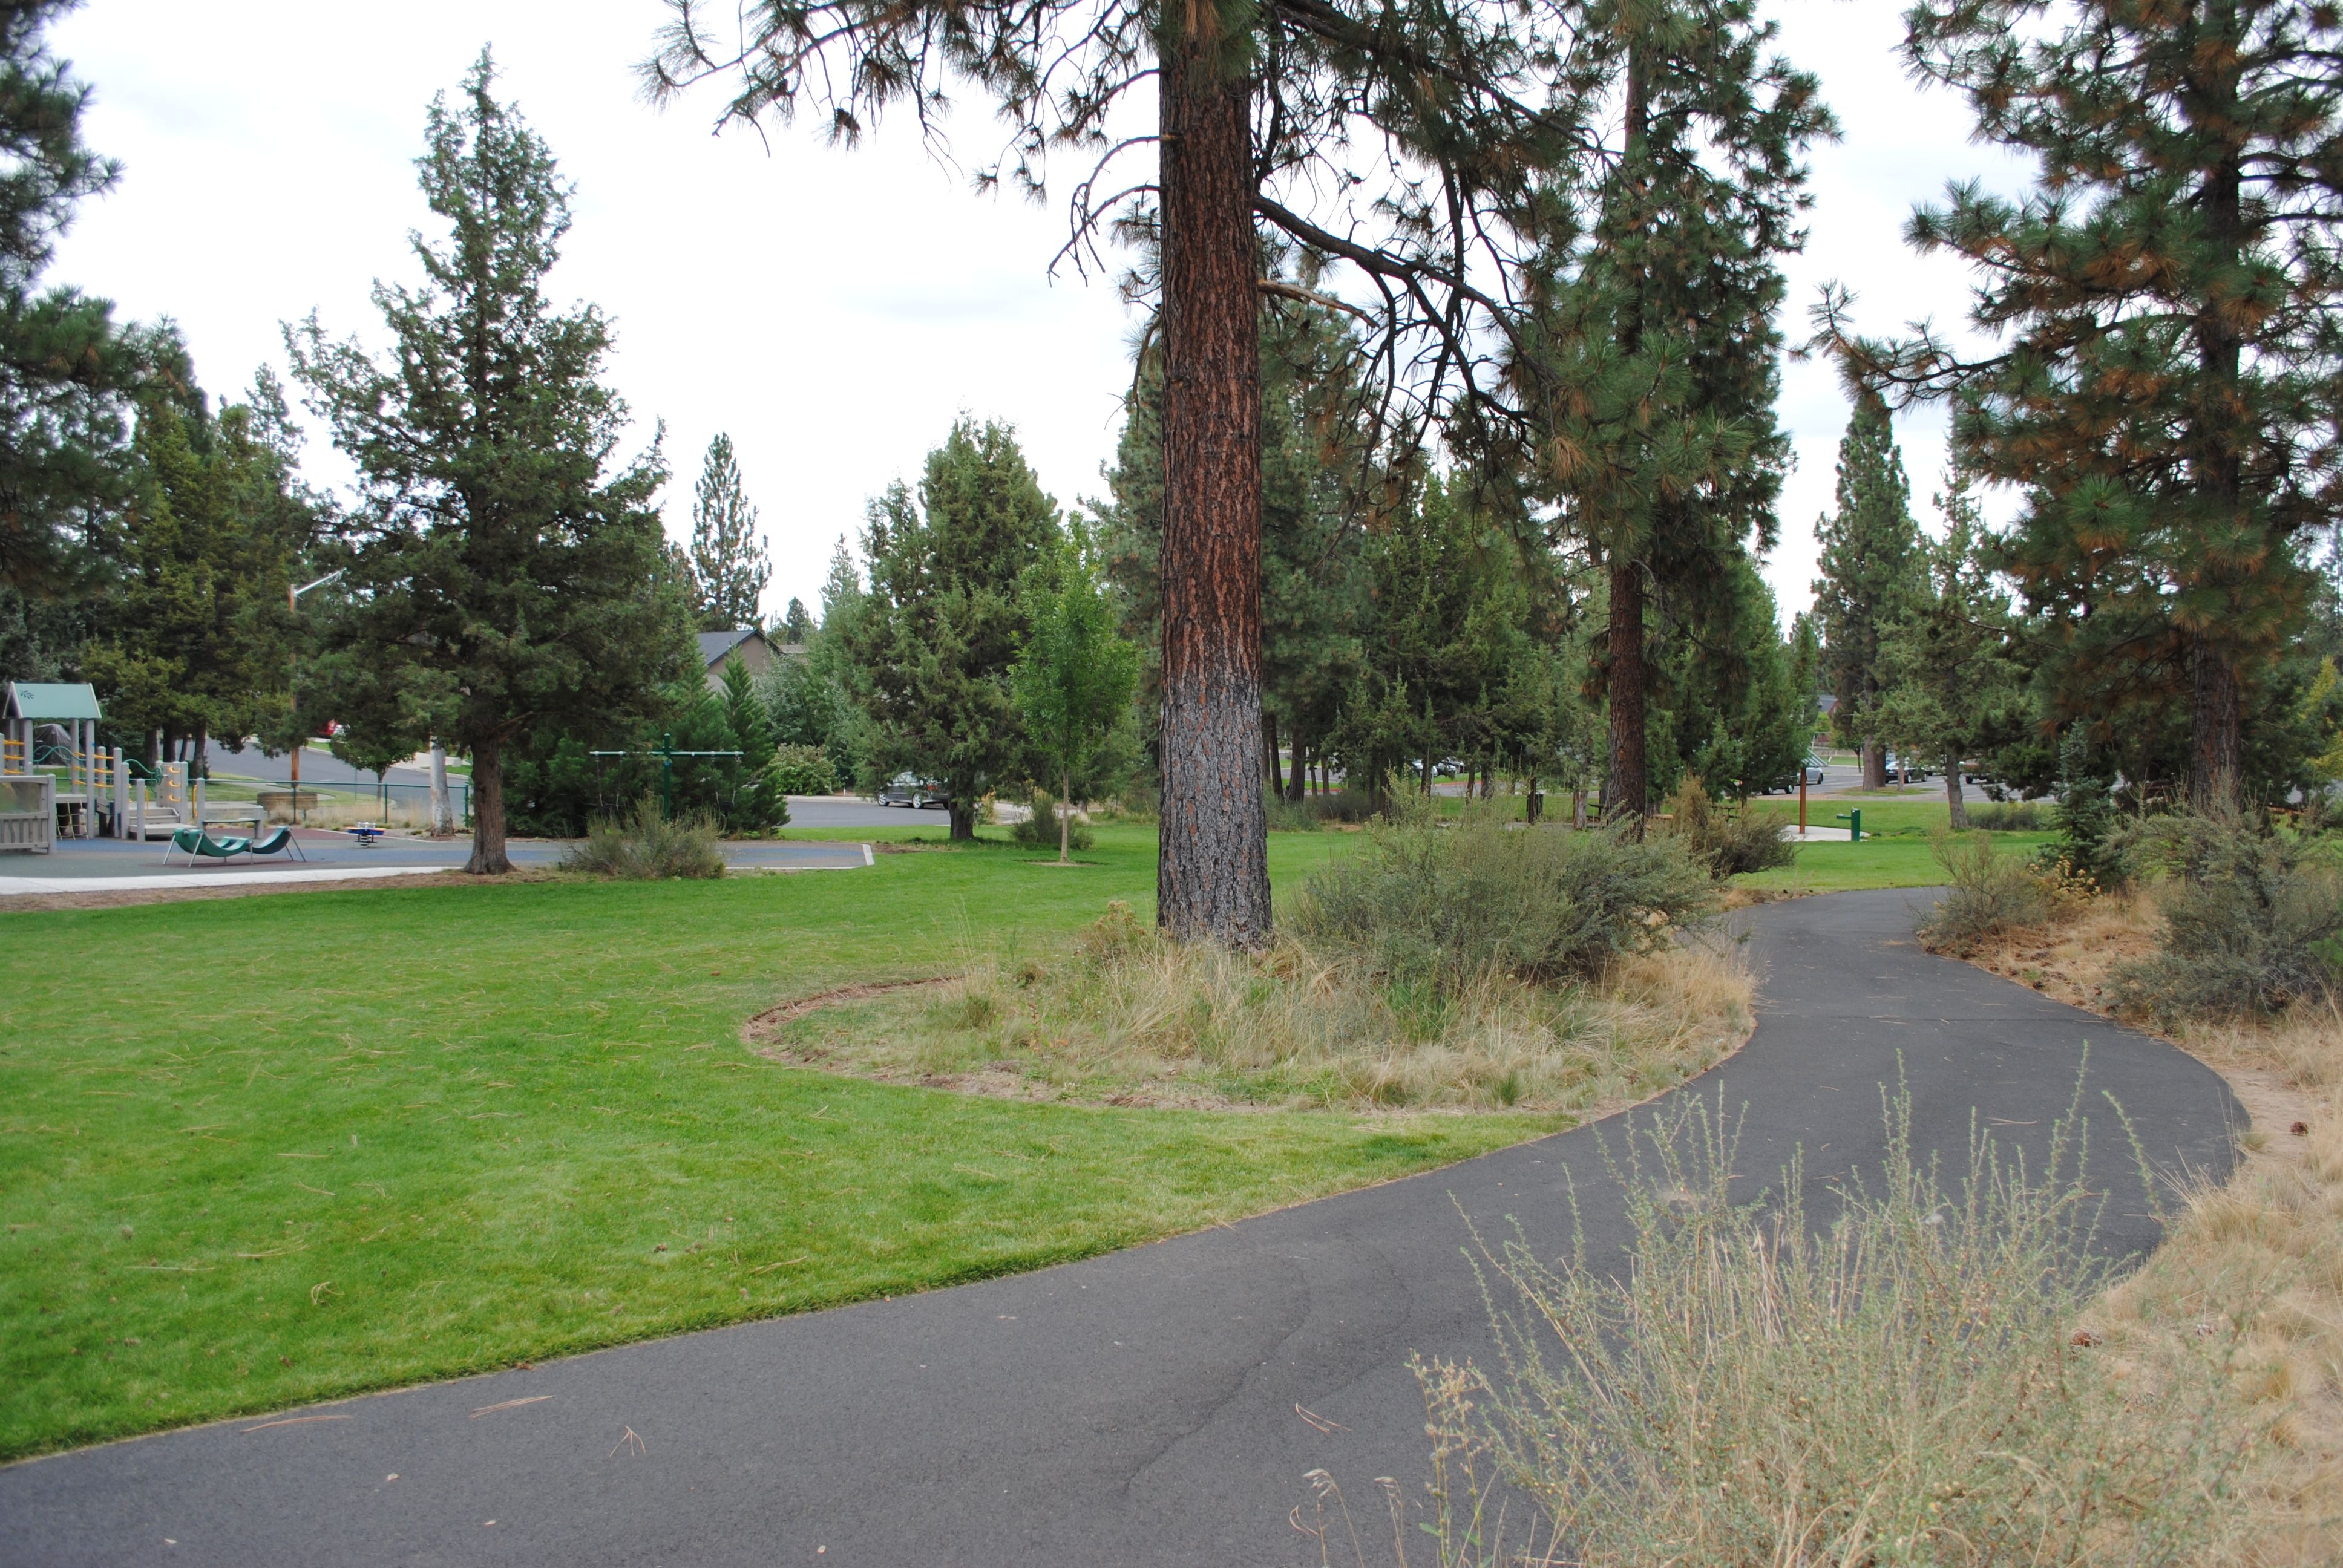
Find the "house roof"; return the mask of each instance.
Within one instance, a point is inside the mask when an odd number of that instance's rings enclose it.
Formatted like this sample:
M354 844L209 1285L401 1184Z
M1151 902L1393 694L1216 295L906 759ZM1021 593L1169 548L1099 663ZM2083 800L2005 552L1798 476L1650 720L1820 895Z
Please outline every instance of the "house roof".
M103 717L94 687L86 683L61 684L9 682L6 690L5 712L8 719L38 721L98 720Z
M761 633L753 628L699 632L696 635L699 649L704 667L714 668L749 638L761 638Z

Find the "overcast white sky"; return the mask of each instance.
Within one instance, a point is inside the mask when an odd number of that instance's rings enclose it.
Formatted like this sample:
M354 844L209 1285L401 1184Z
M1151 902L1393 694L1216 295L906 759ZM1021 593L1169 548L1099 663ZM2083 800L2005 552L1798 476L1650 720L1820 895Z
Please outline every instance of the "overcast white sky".
M178 320L208 389L233 396L264 362L284 369L279 324L318 308L327 330L384 341L367 293L374 278L413 278L406 234L430 222L413 184L425 104L493 43L503 90L548 140L577 190L576 222L553 292L600 304L618 327L613 374L647 435L663 418L675 477L666 498L669 533L689 537L690 481L711 434L729 431L772 545L771 614L795 595L813 603L836 537L859 527L865 498L916 467L960 410L1014 422L1046 487L1064 505L1097 493L1115 439L1131 321L1109 281L1044 271L1065 233L1061 210L970 193L964 172L937 164L899 122L849 154L804 129L711 138L712 96L659 113L639 102L633 73L662 14L654 0L408 0L396 7L256 0L225 8L171 0L92 0L56 30L55 45L97 89L87 138L127 166L116 193L86 206L51 276L115 299L126 317ZM1887 0L1773 0L1788 56L1819 75L1845 137L1815 153L1812 242L1789 266L1793 338L1823 279L1853 286L1866 327L1960 312L1965 280L1956 266L1914 257L1899 239L1906 215L1955 176L2011 176L2011 165L1970 143L1961 105L1910 85L1894 57L1898 6ZM1799 452L1769 573L1787 613L1808 602L1815 516L1828 508L1845 403L1826 365L1789 366L1781 413ZM1900 431L1923 520L1945 457L1940 415L1906 417ZM969 115L957 146L973 164L999 139L990 120ZM330 484L348 471L318 437L307 458L313 477Z

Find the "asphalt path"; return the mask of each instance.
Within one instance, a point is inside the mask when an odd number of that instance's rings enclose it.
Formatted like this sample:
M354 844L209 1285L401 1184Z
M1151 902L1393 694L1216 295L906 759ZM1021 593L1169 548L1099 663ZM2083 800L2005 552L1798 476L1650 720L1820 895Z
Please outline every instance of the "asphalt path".
M1287 1522L1314 1467L1330 1471L1373 1524L1374 1477L1393 1476L1416 1499L1426 1473L1423 1406L1407 1357L1487 1353L1485 1309L1463 1255L1464 1215L1559 1253L1569 1231L1566 1182L1575 1188L1591 1255L1614 1258L1627 1231L1600 1144L1620 1145L1622 1118L1420 1176L1120 1253L1005 1280L627 1347L560 1362L304 1411L297 1425L246 1420L32 1462L0 1471L0 1563L405 1563L1302 1565L1320 1558ZM2009 1145L2037 1147L2073 1092L2088 1040L2087 1093L2114 1092L2159 1167L2223 1176L2244 1116L2217 1076L2177 1050L1914 946L1909 933L1924 894L1846 893L1769 905L1746 917L1764 985L1759 1030L1738 1056L1636 1117L1696 1093L1745 1115L1736 1173L1754 1194L1800 1149L1810 1184L1876 1170L1884 1150L1880 1089L1905 1077L1918 1143L1959 1165L1974 1116ZM2137 1174L2103 1101L2094 1125L2092 1182L2110 1195L2101 1243L2137 1255L2157 1236Z

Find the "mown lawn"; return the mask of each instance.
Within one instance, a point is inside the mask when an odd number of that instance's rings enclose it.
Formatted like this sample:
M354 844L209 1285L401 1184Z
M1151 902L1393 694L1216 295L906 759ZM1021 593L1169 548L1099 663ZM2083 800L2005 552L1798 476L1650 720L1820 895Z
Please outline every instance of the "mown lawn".
M1940 786L1916 787L1906 796L1809 796L1807 820L1812 827L1846 828L1841 815L1857 808L1863 812L1864 842L1821 842L1799 846L1795 867L1735 878L1736 884L1757 889L1818 892L1940 885L1946 875L1933 856L1932 837L1947 826L1950 812ZM2056 835L2048 832L1996 833L1991 836L2000 851L2031 857L2041 845L2054 841ZM1759 797L1749 801L1750 810L1794 823L1796 816L1795 797Z
M7 1456L750 1318L960 1282L1097 1252L1464 1158L1558 1125L1529 1115L1361 1118L1331 1113L1216 1114L1031 1106L868 1083L768 1064L739 1043L742 1020L773 1004L845 983L947 973L974 950L1061 940L1118 897L1151 910L1152 830L1106 829L1088 869L1050 869L1007 848L883 854L870 869L648 886L551 882L307 894L0 917L0 1452ZM1275 835L1272 872L1287 887L1347 836Z

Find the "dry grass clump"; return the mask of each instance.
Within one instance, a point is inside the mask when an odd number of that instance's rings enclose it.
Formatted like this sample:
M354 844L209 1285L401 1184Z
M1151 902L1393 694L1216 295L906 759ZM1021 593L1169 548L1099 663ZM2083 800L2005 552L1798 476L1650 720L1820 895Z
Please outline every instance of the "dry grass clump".
M1736 948L1698 943L1621 958L1598 982L1544 987L1490 971L1454 988L1391 983L1341 950L1330 951L1287 935L1259 954L1169 941L1142 926L1120 901L1068 953L983 960L925 993L907 991L819 1011L779 1029L764 1050L783 1059L887 1079L996 1093L1124 1104L1568 1111L1589 1115L1645 1098L1710 1065L1739 1043L1751 1027L1754 984Z
M1120 901L1067 952L970 959L966 972L926 995L897 995L772 1023L762 1049L773 1057L886 1078L992 1092L1121 1103L1595 1112L1644 1098L1719 1060L1751 1027L1752 980L1733 948L1681 940L1715 905L1713 883L1678 845L1606 833L1513 829L1487 811L1443 823L1419 799L1369 828L1357 852L1329 865L1293 902L1278 939L1258 953L1171 941L1143 927Z
M1699 1104L1630 1145L1623 1182L1634 1233L1628 1269L1577 1253L1550 1265L1518 1240L1483 1253L1501 1352L1498 1365L1417 1363L1433 1420L1435 1534L1443 1568L1523 1563L1693 1568L2203 1563L2236 1533L2228 1481L2237 1463L2221 1393L2219 1342L2202 1339L2167 1365L2151 1406L2128 1398L2107 1352L2072 1326L2107 1279L2088 1245L2100 1199L2080 1179L2080 1129L2071 1110L2053 1135L2048 1168L2036 1175L1974 1137L1967 1177L1949 1188L1910 1149L1908 1098L1888 1106L1889 1154L1881 1183L1847 1191L1828 1225L1801 1211L1797 1168L1785 1172L1784 1200L1734 1205L1727 1193L1735 1142L1721 1111ZM1509 1548L1492 1501L1502 1488L1536 1505Z
M1682 843L1687 852L1718 879L1742 873L1789 867L1795 862L1796 846L1785 837L1782 820L1768 815L1720 807L1709 795L1701 779L1688 775L1665 804L1666 833Z

